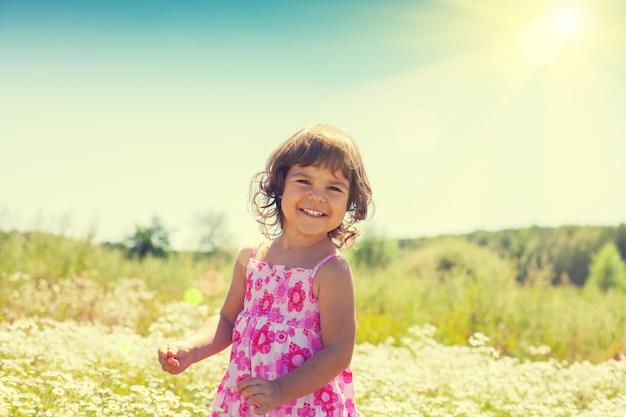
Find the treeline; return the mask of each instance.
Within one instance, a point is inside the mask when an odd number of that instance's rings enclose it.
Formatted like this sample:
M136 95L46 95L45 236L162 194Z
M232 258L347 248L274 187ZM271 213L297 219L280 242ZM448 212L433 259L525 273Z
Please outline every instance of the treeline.
M467 234L457 236L478 246L487 248L502 257L513 261L516 268L516 279L520 284L532 286L553 285L569 285L584 286L589 277L594 257L601 253L602 248L616 248L616 253L622 260L626 260L626 222L617 226L564 226L551 228L535 226L526 228L508 229L493 232L480 230ZM444 236L432 238L403 239L398 242L400 249L414 249L422 247L434 240Z

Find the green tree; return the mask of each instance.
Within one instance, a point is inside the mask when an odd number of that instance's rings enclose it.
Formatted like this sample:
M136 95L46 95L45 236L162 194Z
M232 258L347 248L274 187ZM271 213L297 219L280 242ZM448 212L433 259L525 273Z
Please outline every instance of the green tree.
M590 269L592 255L598 251L609 239L604 228L598 227L585 227L566 226L554 229L553 237L549 251L552 256L552 261L554 265L557 278L561 280L565 279L578 286L584 286Z
M374 233L369 236L364 237L364 239L357 244L357 249L354 254L355 263L361 266L365 266L371 268L380 268L380 269L388 267L397 256L398 254L398 241Z
M166 258L170 249L169 234L157 216L153 217L151 225L146 227L142 226L136 226L134 234L128 237L127 244L127 256L132 257L137 256L140 260L149 255L162 258Z
M616 232L615 241L616 245L620 252L621 258L626 260L626 223L621 223L616 229L615 234Z
M587 285L595 286L604 292L614 288L620 289L626 291L626 265L620 256L619 250L613 242L609 242L600 248L600 250L593 256Z
M498 328L507 321L512 300L510 296L517 289L514 264L509 260L502 258L492 250L478 246L459 237L442 237L434 239L432 243L410 254L410 270L414 271L416 280L421 281L425 288L423 302L431 306L435 316L427 319L437 327L444 328L449 337L448 343L460 343L476 331L485 331Z

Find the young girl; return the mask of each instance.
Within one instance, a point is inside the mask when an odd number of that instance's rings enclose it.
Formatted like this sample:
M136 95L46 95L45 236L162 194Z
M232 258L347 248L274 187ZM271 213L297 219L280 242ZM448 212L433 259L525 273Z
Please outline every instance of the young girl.
M355 223L366 218L371 199L371 188L357 148L351 136L341 129L326 125L313 125L298 132L270 154L265 171L258 173L251 187L252 203L265 236L270 239L257 247L241 249L236 262L229 291L219 314L209 319L190 340L159 347L158 357L163 370L177 375L192 364L217 353L232 344L229 366L218 388L210 416L301 416L350 417L359 416L355 406L352 376L349 366L355 342L355 299L352 273L347 261L336 250L350 243L358 236Z

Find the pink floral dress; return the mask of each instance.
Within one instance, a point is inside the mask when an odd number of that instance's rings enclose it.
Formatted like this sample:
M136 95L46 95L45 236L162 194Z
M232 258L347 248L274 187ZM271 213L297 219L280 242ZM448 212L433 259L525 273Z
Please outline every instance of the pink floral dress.
M290 372L323 348L318 301L313 292L313 283L316 271L323 263L338 255L333 254L320 261L313 269L297 268L286 269L282 264L270 267L267 263L255 260L255 248L248 263L246 273L246 294L243 308L234 324L232 349L229 366L218 388L212 409L211 417L240 416L254 416L252 409L247 404L246 399L233 389L234 385L250 376L274 379ZM360 417L355 407L352 374L349 367L319 390L277 407L264 415L274 417L291 416L322 417Z

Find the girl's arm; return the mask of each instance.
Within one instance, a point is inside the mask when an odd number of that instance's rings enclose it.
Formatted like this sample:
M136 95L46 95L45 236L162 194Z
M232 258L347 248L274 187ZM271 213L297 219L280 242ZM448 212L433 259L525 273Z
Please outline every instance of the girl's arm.
M191 365L217 353L229 346L232 342L232 334L235 321L239 313L242 309L245 295L246 265L251 252L250 248L241 249L234 267L231 284L220 313L208 319L189 340L166 345L159 348L158 353L159 362L164 370L173 374L181 373Z
M270 382L261 378L250 378L238 384L237 388L247 400L249 404L255 406L254 413L260 415L281 404L291 401L325 386L330 380L338 375L349 366L354 348L356 327L355 299L353 277L347 260L340 257L331 260L324 264L317 273L314 286L317 290L320 312L323 349L290 373Z

